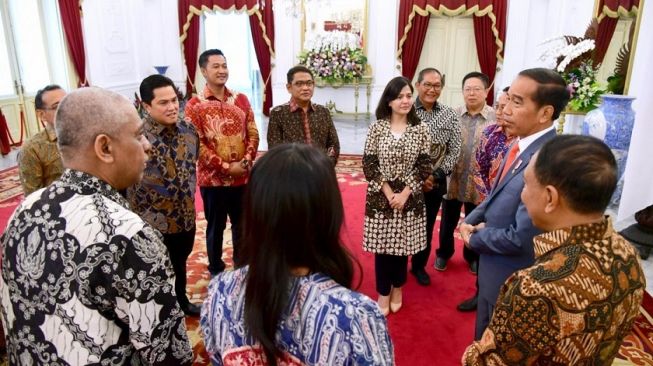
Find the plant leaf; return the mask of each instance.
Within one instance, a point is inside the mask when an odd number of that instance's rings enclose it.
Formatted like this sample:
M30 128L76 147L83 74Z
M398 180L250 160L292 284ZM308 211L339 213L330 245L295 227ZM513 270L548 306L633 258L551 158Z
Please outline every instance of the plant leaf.
M587 28L583 37L585 39L591 39L595 40L598 33L598 22L597 18L592 18L591 22L590 23L587 27Z
M621 76L625 78L628 69L628 65L630 57L630 48L628 43L624 43L620 49L616 57L616 61L615 65L614 74Z
M567 44L574 45L584 40L583 39L583 38L575 36L565 35L564 38L567 43Z

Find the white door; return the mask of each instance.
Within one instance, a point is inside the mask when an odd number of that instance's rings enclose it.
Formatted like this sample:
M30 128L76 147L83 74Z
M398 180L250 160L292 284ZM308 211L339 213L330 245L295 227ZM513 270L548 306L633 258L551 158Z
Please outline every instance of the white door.
M481 71L477 55L472 17L455 17L431 16L422 52L414 78L415 83L420 70L427 67L434 67L444 74L446 82L439 102L453 107L464 105L462 93L462 78L468 73L474 71Z

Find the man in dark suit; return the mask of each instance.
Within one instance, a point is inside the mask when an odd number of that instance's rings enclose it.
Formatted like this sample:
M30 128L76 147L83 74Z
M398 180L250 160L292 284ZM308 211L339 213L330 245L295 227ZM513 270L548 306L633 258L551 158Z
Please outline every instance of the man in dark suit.
M488 197L474 210L468 215L460 227L460 232L466 246L480 254L478 278L478 300L475 339L479 340L491 318L499 290L507 278L516 271L530 266L534 263L533 237L541 232L534 226L521 199L520 194L524 185L523 172L532 156L542 144L555 136L554 122L565 107L569 99L565 81L555 71L541 68L523 70L513 82L508 93L509 101L504 110L504 117L506 121L506 132L514 136L518 136L518 140L506 155L500 169L500 175Z

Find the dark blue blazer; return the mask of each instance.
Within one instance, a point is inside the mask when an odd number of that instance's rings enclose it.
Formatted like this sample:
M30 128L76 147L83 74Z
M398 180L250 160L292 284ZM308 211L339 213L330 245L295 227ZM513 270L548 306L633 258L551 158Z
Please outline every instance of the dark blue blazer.
M466 223L474 225L482 222L486 222L486 227L473 234L470 240L470 245L473 250L480 254L478 278L479 286L479 296L483 297L491 304L495 303L500 289L508 277L517 270L531 266L534 262L533 237L541 232L533 224L521 199L521 192L524 186L523 173L533 154L547 141L555 137L556 133L554 129L540 137L528 146L515 160L503 180L496 182L489 196L464 219ZM503 166L506 162L505 157L498 171L503 171Z

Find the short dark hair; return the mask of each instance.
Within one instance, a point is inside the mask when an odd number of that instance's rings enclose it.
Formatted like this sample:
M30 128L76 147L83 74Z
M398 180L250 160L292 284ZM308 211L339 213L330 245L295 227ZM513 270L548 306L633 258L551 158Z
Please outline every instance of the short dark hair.
M43 110L44 108L43 95L47 92L55 90L60 90L62 89L59 85L55 84L50 84L39 90L37 92L35 96L35 109L38 110Z
M469 73L465 75L462 81L462 86L463 88L465 83L468 79L473 78L477 78L481 80L483 82L485 89L488 89L490 84L489 78L486 74L479 72L475 71Z
M543 185L550 185L556 188L572 210L581 213L587 214L604 212L609 203L617 184L617 165L613 154L607 145L602 141L591 136L575 135L560 135L544 144L538 153L534 168L535 175L538 182Z
M553 106L554 112L552 116L552 120L556 120L562 111L566 106L570 98L570 94L565 81L558 73L550 69L542 68L532 68L521 71L518 75L529 78L538 83L536 93L532 97L533 100L539 107L547 105Z
M314 78L313 74L310 69L303 65L297 65L293 67L288 70L287 75L287 83L290 84L292 83L294 76L297 73L302 72L310 74L312 79Z
M389 104L392 100L396 99L404 87L408 86L413 93L414 91L413 87L408 79L402 76L397 76L388 82L382 94L376 109L376 116L377 120L389 118L392 114L392 110ZM418 125L421 121L416 113L414 105L413 105L408 115L408 124L413 126Z
M272 365L278 350L275 339L278 324L284 308L288 302L288 291L291 281L291 268L307 267L311 273L323 273L344 287L351 288L354 271L353 263L357 263L340 241L340 232L344 217L343 204L332 162L325 153L312 146L304 144L283 144L273 148L255 163L243 199L243 247L242 264L249 265L246 283L244 310L245 324L250 335L261 343L268 360Z
M177 94L177 89L173 81L167 77L163 75L158 74L154 74L147 77L141 82L139 90L142 102L151 105L151 103L154 98L154 90L162 87L171 86Z
M200 68L205 68L208 62L209 57L214 55L218 56L222 56L226 58L223 52L219 49L208 49L206 50L200 54L198 61Z
M440 76L442 85L444 88L445 82L445 77L440 71L435 68L431 67L428 67L423 69L418 73L418 77L417 82L420 83L423 81L425 75L429 73L436 73Z

